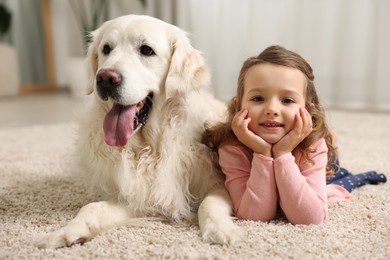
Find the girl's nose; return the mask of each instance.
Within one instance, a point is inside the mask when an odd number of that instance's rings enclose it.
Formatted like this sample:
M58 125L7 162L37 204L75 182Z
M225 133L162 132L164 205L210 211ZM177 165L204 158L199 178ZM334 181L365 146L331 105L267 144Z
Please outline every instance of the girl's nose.
M270 115L277 116L278 114L278 110L277 105L275 101L270 101L267 105L265 109L265 113L266 115Z
M275 111L269 111L271 110L267 111L267 115L272 115L276 116L279 114Z

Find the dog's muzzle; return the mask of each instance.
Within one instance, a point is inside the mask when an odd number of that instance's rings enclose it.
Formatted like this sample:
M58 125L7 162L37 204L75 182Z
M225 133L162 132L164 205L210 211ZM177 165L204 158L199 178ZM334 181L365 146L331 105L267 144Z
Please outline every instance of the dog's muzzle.
M114 100L119 100L120 96L119 91L120 93L120 88L122 84L122 75L118 72L116 70L110 69L100 69L96 76L97 91L99 96L102 100L107 101L109 97L110 98Z

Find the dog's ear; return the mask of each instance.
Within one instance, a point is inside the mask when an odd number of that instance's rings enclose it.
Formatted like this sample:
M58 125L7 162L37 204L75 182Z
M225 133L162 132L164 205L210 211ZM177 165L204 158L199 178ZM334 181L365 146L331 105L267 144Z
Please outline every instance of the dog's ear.
M189 39L184 32L179 32L176 36L173 42L173 51L167 76L165 87L165 93L167 98L190 91L190 88L195 89L209 84L210 80L210 75L203 58L200 52L191 46Z
M95 80L95 75L97 70L98 64L98 43L96 39L96 36L98 32L97 30L89 33L88 37L90 40L89 46L88 47L86 60L87 64L87 68L88 80L86 92L88 95L92 93Z

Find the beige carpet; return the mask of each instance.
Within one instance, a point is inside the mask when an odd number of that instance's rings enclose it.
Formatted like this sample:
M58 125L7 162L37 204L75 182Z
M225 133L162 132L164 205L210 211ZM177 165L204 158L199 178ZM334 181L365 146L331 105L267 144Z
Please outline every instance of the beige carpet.
M71 157L73 149L72 138L75 125L53 125L0 130L0 259L147 259L151 258L228 259L390 259L390 184L365 186L353 192L354 197L353 201L330 205L328 223L318 226L294 226L282 220L266 223L242 221L237 223L248 231L247 240L236 247L228 247L203 243L200 239L198 226L180 226L157 222L146 228L123 227L107 231L85 245L53 250L41 250L34 247L33 243L40 234L57 229L69 221L77 212L80 207L97 199L93 192L88 191L85 184L72 180L72 174L82 174L75 166ZM342 165L355 173L370 170L376 170L384 173L390 178L390 114L374 114L331 111L329 117L331 124L340 134L341 157Z

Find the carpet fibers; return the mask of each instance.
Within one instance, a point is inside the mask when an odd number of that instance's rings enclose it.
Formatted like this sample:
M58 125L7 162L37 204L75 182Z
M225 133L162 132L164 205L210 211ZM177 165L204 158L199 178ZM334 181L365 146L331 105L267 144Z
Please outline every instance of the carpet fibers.
M364 186L352 192L353 201L330 204L328 221L324 224L316 226L292 225L281 219L266 223L247 221L237 221L238 225L247 230L247 240L233 247L206 244L201 241L199 229L196 225L181 225L162 222L153 222L149 227L119 227L104 232L91 241L81 245L53 250L35 248L34 243L39 235L58 229L72 219L82 206L98 199L97 195L74 176L83 174L77 168L72 157L74 146L73 141L76 125L72 124L38 126L0 130L0 259L185 259L355 259L390 259L390 183ZM390 178L390 114L378 114L332 111L328 113L331 127L339 132L340 158L342 166L355 173L373 170L384 173Z

